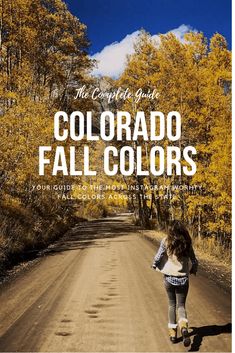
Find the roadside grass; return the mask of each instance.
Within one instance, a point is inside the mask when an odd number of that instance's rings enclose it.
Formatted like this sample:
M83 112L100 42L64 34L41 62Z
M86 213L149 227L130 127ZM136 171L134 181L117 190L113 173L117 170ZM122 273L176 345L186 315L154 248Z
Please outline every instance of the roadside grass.
M22 261L29 259L34 256L38 251L43 249L57 239L76 223L77 219L76 217L61 216L57 215L50 216L40 215L32 210L17 206L12 207L4 204L0 208L0 275L4 274L7 269L16 264Z

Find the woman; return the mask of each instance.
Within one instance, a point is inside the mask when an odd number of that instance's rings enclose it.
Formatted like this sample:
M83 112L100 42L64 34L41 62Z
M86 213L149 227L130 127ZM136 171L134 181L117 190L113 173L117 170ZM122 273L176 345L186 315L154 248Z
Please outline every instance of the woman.
M184 346L188 347L191 342L189 336L187 314L185 308L185 304L189 286L189 273L196 275L198 263L193 250L192 243L189 233L183 224L179 221L173 221L169 230L167 237L162 240L158 251L154 258L152 266L154 269L158 270L164 274L164 282L169 301L168 316L168 326L170 339L172 343L177 343L177 329L176 306L178 310L178 322L181 334L182 334ZM191 260L192 266L189 272L189 259Z

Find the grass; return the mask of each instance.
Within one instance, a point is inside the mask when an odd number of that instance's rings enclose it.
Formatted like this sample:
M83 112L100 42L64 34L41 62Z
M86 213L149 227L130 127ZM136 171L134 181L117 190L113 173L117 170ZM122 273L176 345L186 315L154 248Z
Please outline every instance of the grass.
M57 239L76 223L77 218L67 216L61 217L55 214L53 217L47 217L36 213L29 209L18 206L10 207L7 205L1 205L0 210L0 273L2 274L10 267L25 259L30 252L41 250Z

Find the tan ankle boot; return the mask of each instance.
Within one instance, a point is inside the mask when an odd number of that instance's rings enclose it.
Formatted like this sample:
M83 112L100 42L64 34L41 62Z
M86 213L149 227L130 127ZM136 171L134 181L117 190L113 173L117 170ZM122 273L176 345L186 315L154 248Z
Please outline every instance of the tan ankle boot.
M168 328L169 337L171 342L174 343L176 343L177 339L177 327L175 328Z

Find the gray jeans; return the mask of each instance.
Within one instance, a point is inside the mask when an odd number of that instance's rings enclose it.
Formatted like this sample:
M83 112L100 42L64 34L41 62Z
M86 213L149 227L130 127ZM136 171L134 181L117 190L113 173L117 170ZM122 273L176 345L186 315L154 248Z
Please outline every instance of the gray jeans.
M169 283L165 278L164 280L165 286L167 293L169 302L168 313L168 321L169 325L174 325L177 323L176 312L176 307L178 310L178 320L182 320L187 321L187 315L185 307L186 300L188 292L189 285L188 281L183 285L173 285Z

